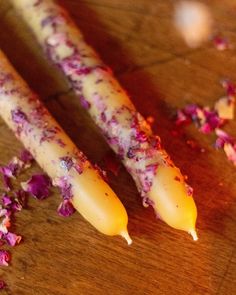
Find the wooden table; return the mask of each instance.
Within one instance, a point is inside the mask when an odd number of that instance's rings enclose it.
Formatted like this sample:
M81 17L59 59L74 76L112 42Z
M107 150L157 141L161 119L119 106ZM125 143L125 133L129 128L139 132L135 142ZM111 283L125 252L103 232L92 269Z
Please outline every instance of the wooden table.
M7 282L8 288L1 294L28 295L68 295L165 294L169 295L236 294L236 169L226 159L224 153L213 148L214 136L203 136L193 126L186 130L187 136L199 142L206 152L202 153L188 147L182 137L170 137L173 124L170 118L177 108L191 102L212 106L217 99L225 94L219 82L222 77L228 77L236 82L236 33L236 1L204 0L212 9L218 31L228 38L235 48L221 53L210 43L198 49L189 49L174 30L172 19L173 4L177 1L145 0L62 0L61 2L69 11L84 33L88 42L98 51L106 63L110 65L118 78L131 95L135 104L144 116L152 115L155 119L154 130L161 135L164 145L182 171L189 176L189 182L194 188L199 215L197 224L200 241L194 243L187 234L172 229L155 218L152 208L144 209L134 184L127 172L122 167L118 177L109 174L110 183L126 207L129 215L129 230L133 239L133 245L129 248L120 237L107 237L97 232L77 214L65 219L58 216L56 211L60 198L57 191L49 198L42 202L30 199L28 208L17 215L14 226L19 234L23 235L24 241L18 246L12 249L12 264L8 267L1 267L0 276ZM80 107L78 101L64 79L44 58L41 50L36 43L28 28L24 25L6 0L0 0L0 45L16 68L35 91L39 93L52 113L76 143L89 157L92 161L104 166L102 158L110 150L89 117ZM23 148L1 119L0 124L0 164L5 164ZM18 183L41 169L35 164L33 168L18 179ZM227 130L236 137L236 120L228 124Z

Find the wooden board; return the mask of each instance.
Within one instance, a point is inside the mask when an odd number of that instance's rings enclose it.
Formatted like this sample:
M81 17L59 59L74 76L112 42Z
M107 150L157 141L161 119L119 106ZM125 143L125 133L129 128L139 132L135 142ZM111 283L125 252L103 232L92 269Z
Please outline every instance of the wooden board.
M126 207L129 215L129 229L134 244L129 248L120 237L107 237L97 232L77 214L65 219L58 216L56 211L60 198L57 190L50 198L41 202L30 199L28 208L17 215L14 224L17 232L23 236L24 241L17 247L12 249L12 265L0 268L0 276L7 282L8 288L1 294L28 295L102 295L151 294L200 295L204 294L233 295L236 291L236 169L227 161L223 152L215 151L213 147L214 137L201 135L193 126L187 130L187 136L200 142L207 152L201 153L188 147L183 139L178 137L171 137L172 123L171 116L177 108L191 102L212 106L217 99L225 94L219 82L221 78L228 77L236 82L236 39L235 35L236 19L236 1L204 0L211 7L216 23L217 30L224 36L228 37L235 49L219 52L209 43L198 49L189 49L174 30L172 19L173 5L176 1L146 0L62 0L61 2L69 11L84 33L89 43L94 46L102 57L112 68L124 87L128 90L135 104L144 116L152 115L155 119L154 130L161 135L164 145L182 171L189 176L189 182L194 188L199 215L197 226L200 240L195 244L187 234L172 229L155 218L152 208L144 209L134 184L126 171L122 167L118 178L109 173L110 183ZM28 28L24 25L6 0L0 0L0 45L16 68L46 103L49 109L75 142L89 157L92 161L103 165L102 157L110 150L89 117L81 110L78 101L61 75L44 58L41 50L36 43ZM0 119L0 164L6 164L22 147L4 123ZM33 168L19 178L18 183L40 169L35 163ZM236 136L236 120L226 127L230 133Z

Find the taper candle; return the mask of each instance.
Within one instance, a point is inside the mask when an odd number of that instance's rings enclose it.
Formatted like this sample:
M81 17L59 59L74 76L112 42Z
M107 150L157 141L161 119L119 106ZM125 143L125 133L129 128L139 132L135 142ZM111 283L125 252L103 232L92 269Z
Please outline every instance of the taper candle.
M127 241L129 245L132 242L128 234L127 227L128 217L125 209L116 195L109 186L102 178L85 156L74 144L44 106L37 96L33 93L25 82L10 64L4 54L0 50L0 114L7 124L13 131L17 137L31 153L35 159L42 168L49 176L54 184L61 188L65 196L85 219L101 232L108 235L122 235Z

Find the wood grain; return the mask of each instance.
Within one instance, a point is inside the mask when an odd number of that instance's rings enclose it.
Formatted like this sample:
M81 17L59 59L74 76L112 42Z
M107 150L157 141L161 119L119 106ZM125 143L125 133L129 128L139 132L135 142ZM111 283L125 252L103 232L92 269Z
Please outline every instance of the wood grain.
M198 49L188 49L173 28L172 17L173 6L176 1L146 0L85 0L60 0L61 4L67 8L85 35L86 39L112 68L124 87L128 90L135 104L144 116L152 115L155 119L154 130L161 135L164 145L183 172L189 176L189 181L194 188L199 213L198 222L199 242L193 243L188 235L170 228L155 218L152 210L143 208L135 186L127 172L122 167L118 177L109 174L110 183L126 207L129 215L129 229L135 243L129 248L120 237L109 238L98 233L77 214L67 219L60 218L56 212L60 197L56 190L49 199L41 202L31 199L28 208L17 215L15 225L17 232L23 235L24 242L12 250L12 262L10 267L0 269L0 276L7 282L8 288L1 294L28 295L102 295L151 294L200 295L204 294L235 295L236 281L236 184L235 180L236 170L225 158L224 154L212 149L213 137L202 136L193 126L187 130L188 137L199 141L206 150L203 154L189 148L181 138L172 138L170 134L173 124L170 119L175 109L191 102L195 102L211 106L224 92L218 81L224 76L236 81L236 60L235 49L219 52L209 43ZM110 150L89 117L80 107L78 101L59 72L47 62L27 27L20 20L8 1L0 0L0 45L16 68L34 90L38 92L52 113L75 142L89 157L92 161L104 165L102 158ZM236 1L204 0L211 8L215 18L218 31L228 38L236 49ZM6 163L23 147L0 119L0 164ZM34 168L20 177L16 184L40 169L35 163ZM236 121L228 124L228 131L236 136Z

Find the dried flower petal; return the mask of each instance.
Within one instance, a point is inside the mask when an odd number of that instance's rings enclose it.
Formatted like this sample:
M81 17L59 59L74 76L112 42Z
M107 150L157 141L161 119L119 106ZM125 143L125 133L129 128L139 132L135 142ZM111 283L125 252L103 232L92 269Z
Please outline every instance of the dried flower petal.
M225 119L232 120L234 117L234 109L235 101L234 97L222 97L215 103L215 107L214 107L218 114L221 119Z
M233 163L236 167L236 145L232 145L231 143L225 143L224 146L224 150L229 161L233 162Z
M73 159L71 157L67 156L63 157L61 157L60 160L60 165L64 170L69 171L72 167L74 163L73 164Z
M72 187L70 183L69 182L67 177L61 177L53 180L53 185L59 188L62 196L65 200L68 200L73 197L72 192Z
M215 36L217 37L214 37L213 42L217 50L222 51L223 51L230 48L229 41L225 38L219 36Z
M0 290L4 289L6 287L6 283L2 280L0 280Z
M236 94L236 87L234 83L228 79L223 79L221 82L221 83L223 87L226 91L227 96L235 96Z
M50 179L47 175L43 174L37 174L39 175L34 175L26 182L21 183L23 190L29 193L34 197L37 199L41 200L46 198L48 197L50 193L51 183Z
M8 266L8 262L10 261L10 255L8 251L4 250L0 250L0 266Z
M19 158L20 158L21 161L28 166L34 159L30 152L29 151L25 149L25 150L22 151Z
M71 216L75 211L75 209L70 201L71 200L66 199L64 200L63 200L59 206L57 211L60 216L67 217Z
M1 201L4 206L7 206L12 204L12 200L11 197L4 193L2 196Z
M14 234L16 233L9 232L5 234L3 238L4 238L9 245L13 247L20 243L20 242L22 238L21 236Z

